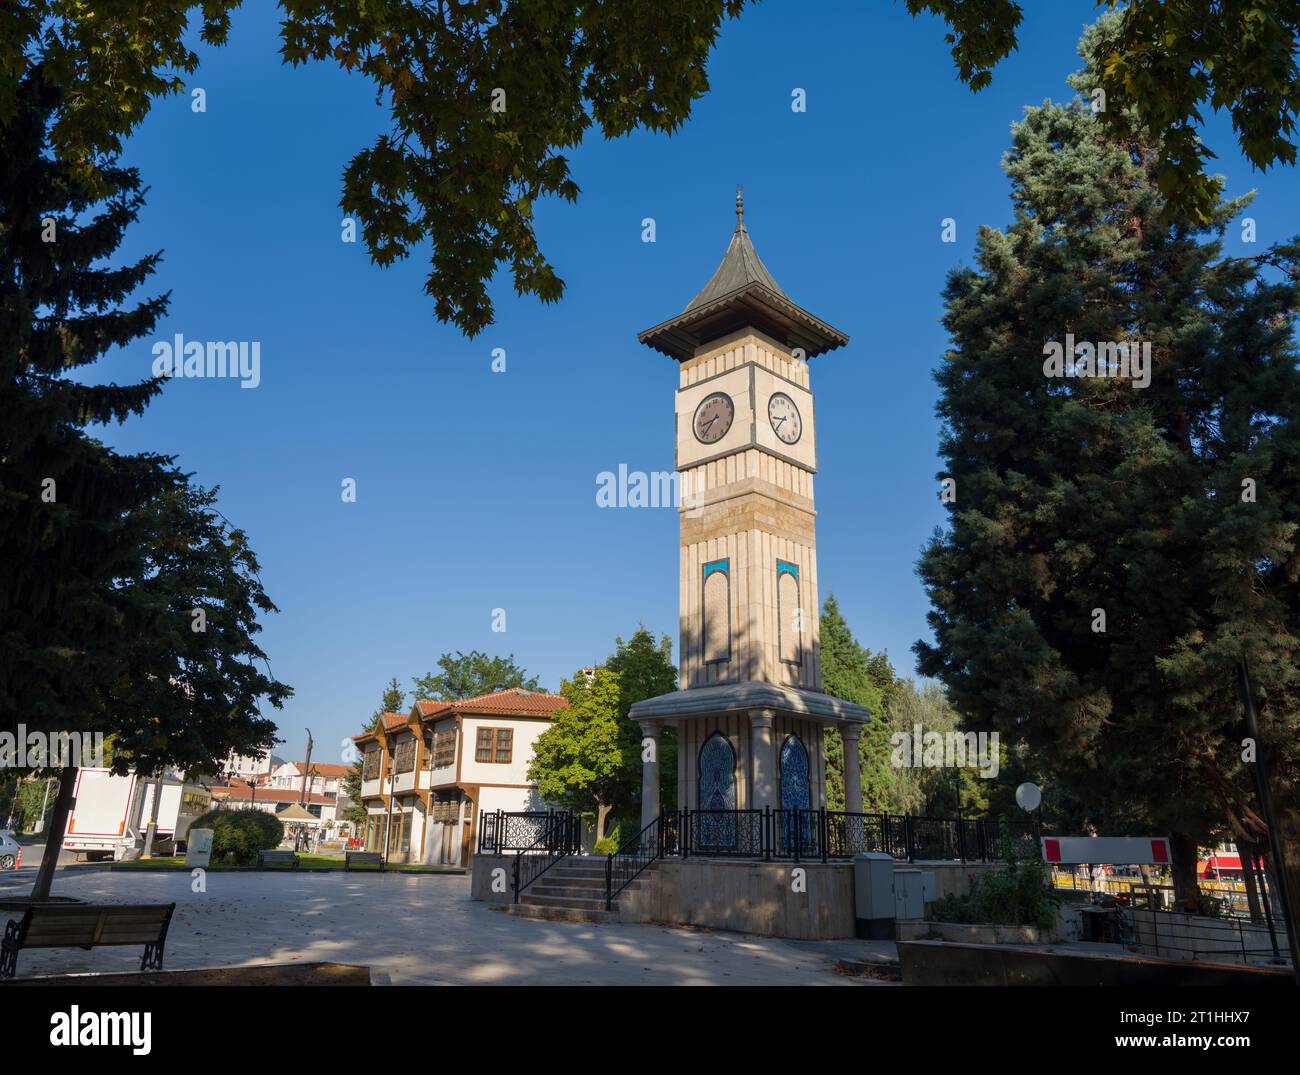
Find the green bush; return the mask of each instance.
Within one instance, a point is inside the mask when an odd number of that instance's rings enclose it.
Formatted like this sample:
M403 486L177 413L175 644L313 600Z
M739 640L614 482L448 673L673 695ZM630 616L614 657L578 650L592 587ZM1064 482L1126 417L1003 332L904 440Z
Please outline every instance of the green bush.
M209 811L191 824L190 829L211 829L213 833L212 860L213 864L256 865L259 851L274 849L283 840L283 824L276 816L254 808L220 809Z
M935 921L982 924L1033 926L1048 934L1054 933L1057 927L1060 898L1049 884L1045 865L1037 854L1027 862L1020 863L1012 850L1004 825L1002 837L1006 864L1003 868L970 875L970 887L967 893L948 896L936 902L931 918Z
M607 835L594 843L593 852L597 855L608 855L616 853L631 836L638 832L640 828L633 828L620 820L612 829L607 829Z

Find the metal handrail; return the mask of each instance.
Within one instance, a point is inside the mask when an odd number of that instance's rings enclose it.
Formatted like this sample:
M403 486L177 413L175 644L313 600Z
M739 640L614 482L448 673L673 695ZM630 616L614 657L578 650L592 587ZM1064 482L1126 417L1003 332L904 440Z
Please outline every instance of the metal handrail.
M576 834L572 831L578 819L567 813L555 815L532 845L517 852L513 865L513 902L518 903L522 892L558 862L569 856L577 845ZM530 869L530 874L525 881L522 876L522 863L526 854L531 862L544 862L539 869ZM547 852L545 856L530 853L544 848Z
M680 834L680 814L670 814L658 816L606 858L606 887L605 910L612 910L613 900L646 869L656 861L669 853L670 829L675 828ZM620 870L621 883L614 889L615 865L616 858L628 864ZM654 834L652 844L653 854L645 855L645 836L653 830Z

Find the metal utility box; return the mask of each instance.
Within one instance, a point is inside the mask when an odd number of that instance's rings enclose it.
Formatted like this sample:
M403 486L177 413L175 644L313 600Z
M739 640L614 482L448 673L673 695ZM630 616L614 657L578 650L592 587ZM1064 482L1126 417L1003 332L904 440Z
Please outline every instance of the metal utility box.
M902 920L920 920L924 918L925 889L923 871L913 868L895 869L894 883L895 891L895 918Z
M892 856L881 853L861 853L854 856L855 920L855 937L866 939L893 939L895 935L895 870Z

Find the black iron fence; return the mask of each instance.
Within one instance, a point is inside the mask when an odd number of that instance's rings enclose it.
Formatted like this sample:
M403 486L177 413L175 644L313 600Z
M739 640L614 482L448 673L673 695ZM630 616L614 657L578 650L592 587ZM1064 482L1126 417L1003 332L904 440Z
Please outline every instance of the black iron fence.
M683 811L667 816L663 829L672 834L661 854L771 859L844 859L861 852L878 852L906 861L998 861L1004 857L1003 837L1007 837L1018 857L1029 858L1038 848L1038 833L1030 819L1016 819L1009 824L992 817L956 818L817 810L785 810L768 808L761 810ZM485 853L579 853L582 830L580 817L567 811L488 812L481 817L478 850ZM624 846L640 847L640 833Z
M993 818L937 818L815 810L774 810L769 807L762 810L682 811L657 817L606 859L606 910L612 909L614 899L656 860L669 856L726 856L750 859L798 861L844 859L863 852L879 852L907 861L930 860L992 861L1006 853L1005 840L1018 855L1038 846L1036 828L1029 822L1014 827Z
M1008 838L1016 855L1029 858L1037 847L1037 833L1029 821L1007 828L995 818L944 818L818 810L764 810L682 811L676 824L682 856L723 856L770 859L843 859L862 852L886 853L897 859L911 861L999 861L1004 855L1003 836Z
M483 814L480 820L478 847L480 853L534 852L541 851L549 852L563 850L567 853L577 853L580 849L582 827L580 817L568 811L552 811L512 812L497 811Z

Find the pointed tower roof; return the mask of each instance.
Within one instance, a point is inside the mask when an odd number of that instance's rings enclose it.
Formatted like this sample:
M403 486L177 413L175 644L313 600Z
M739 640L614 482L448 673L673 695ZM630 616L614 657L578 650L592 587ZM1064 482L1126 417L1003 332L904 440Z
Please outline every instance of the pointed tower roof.
M681 362L694 357L696 348L742 327L754 327L790 347L802 347L808 359L848 343L847 336L794 303L779 286L760 258L745 226L742 194L738 188L736 199L737 224L720 265L708 282L679 316L639 333L638 340Z

